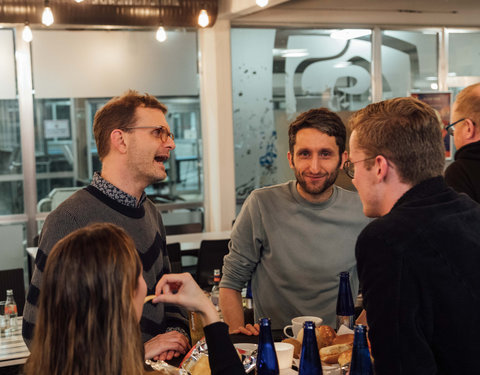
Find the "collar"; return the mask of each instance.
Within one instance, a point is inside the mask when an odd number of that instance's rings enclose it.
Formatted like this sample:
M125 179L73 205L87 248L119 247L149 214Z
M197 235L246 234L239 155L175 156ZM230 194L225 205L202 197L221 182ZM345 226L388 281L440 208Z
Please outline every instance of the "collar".
M423 202L424 199L428 199L432 198L436 194L442 191L447 191L448 189L446 184L442 176L437 176L423 181L414 186L403 195L395 204L391 210L408 202L412 202L416 201Z
M480 160L480 141L476 141L465 145L458 149L455 153L454 159L456 160L461 159L469 159Z
M95 172L93 176L92 181L90 185L94 187L110 198L119 203L126 206L131 207L140 207L144 202L146 198L145 192L143 192L138 203L136 198L120 189L103 178L101 176L99 172Z

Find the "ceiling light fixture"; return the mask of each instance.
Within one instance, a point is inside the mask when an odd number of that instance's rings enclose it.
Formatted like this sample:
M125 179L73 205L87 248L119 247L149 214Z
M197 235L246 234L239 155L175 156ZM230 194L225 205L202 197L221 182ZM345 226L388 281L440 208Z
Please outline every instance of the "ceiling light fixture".
M84 1L85 0L75 0L76 3L80 3Z
M50 7L49 6L49 1L47 0L45 0L45 7L42 14L42 22L46 27L50 26L54 23L54 19L53 14Z
M209 16L206 9L202 9L199 14L198 19L198 25L204 28L209 25Z
M261 7L264 7L268 5L268 0L256 0L256 4Z
M160 26L157 31L156 33L156 37L157 41L162 42L166 41L167 37L166 31L165 30L163 26Z
M331 38L341 40L347 40L357 38L371 34L371 30L365 29L345 29L341 30L334 30L330 35Z
M29 25L29 23L30 22L26 21L22 33L22 38L25 42L29 43L33 40L33 36L32 31Z

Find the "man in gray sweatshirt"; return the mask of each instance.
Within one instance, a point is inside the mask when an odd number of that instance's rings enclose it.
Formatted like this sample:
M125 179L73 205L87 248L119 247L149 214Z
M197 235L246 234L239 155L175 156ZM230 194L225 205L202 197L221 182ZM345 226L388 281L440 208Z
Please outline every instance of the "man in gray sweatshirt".
M37 310L37 306L45 264L49 254L56 242L75 230L93 223L108 222L121 226L133 239L143 265L143 275L148 288L148 294L154 294L156 284L162 275L170 271L170 265L166 251L166 235L161 216L152 201L147 198L144 190L148 185L166 178L164 162L169 158L170 152L176 147L165 116L167 108L154 97L148 94L142 95L134 91L129 91L122 96L112 99L96 113L93 128L99 157L102 162L102 173L96 172L90 185L78 191L65 201L47 216L40 235L35 267L24 310L22 335L28 346L33 338ZM175 306L148 303L144 307L140 325L145 346L145 357L150 358L171 359L185 353L188 348L188 322L185 311ZM87 295L83 303L88 303Z
M362 213L362 206L357 193L351 192L334 185L340 169L348 157L345 150L346 130L339 116L323 107L303 113L289 126L289 163L297 180L255 190L246 200L233 228L229 245L229 253L224 259L223 274L220 286L220 303L225 322L230 326L230 332L257 333L255 327L245 325L242 306L241 291L247 281L251 280L255 320L265 316L271 318L273 329L279 329L290 323L293 317L305 315L319 316L324 319L324 324L335 326L336 306L340 271L350 271L353 296L358 294L358 281L354 249L357 236L369 221Z

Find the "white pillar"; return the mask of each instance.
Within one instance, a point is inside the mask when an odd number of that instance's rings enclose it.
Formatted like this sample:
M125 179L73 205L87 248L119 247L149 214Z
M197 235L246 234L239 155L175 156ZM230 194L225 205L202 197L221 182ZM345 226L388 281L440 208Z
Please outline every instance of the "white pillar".
M204 184L205 226L207 231L221 231L230 229L235 216L235 184L232 97L230 40L230 20L217 20L215 27L199 30L199 65L203 152Z
M30 51L30 44L22 40L22 34L23 26L18 26L15 33L16 37L16 53L15 51L17 74L18 94L20 125L20 131L22 150L22 168L24 179L23 187L25 212L27 216L27 239L29 246L37 231L36 215L37 195L35 147L34 112L33 107L32 84L31 58Z

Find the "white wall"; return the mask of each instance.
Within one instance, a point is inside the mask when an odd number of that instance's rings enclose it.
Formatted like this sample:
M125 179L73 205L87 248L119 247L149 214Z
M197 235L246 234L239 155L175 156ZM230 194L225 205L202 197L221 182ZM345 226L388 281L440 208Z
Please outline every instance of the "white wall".
M163 44L156 41L154 31L70 31L38 30L33 32L32 53L35 98L110 97L119 95L129 88L155 95L198 95L197 59L196 50L196 32L174 33L167 33L168 39Z

